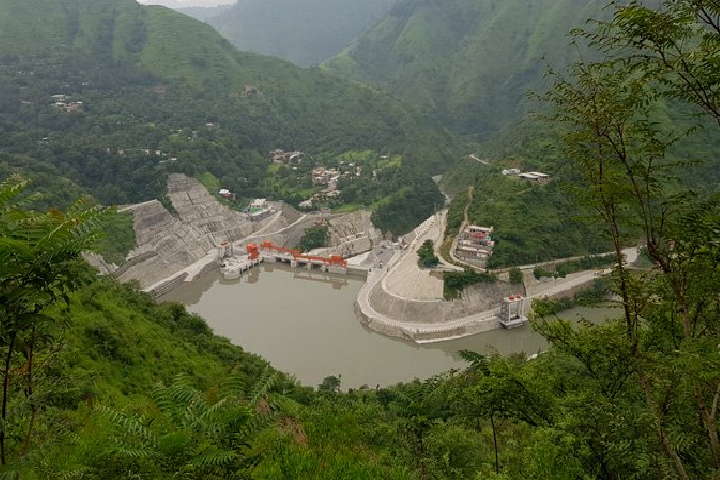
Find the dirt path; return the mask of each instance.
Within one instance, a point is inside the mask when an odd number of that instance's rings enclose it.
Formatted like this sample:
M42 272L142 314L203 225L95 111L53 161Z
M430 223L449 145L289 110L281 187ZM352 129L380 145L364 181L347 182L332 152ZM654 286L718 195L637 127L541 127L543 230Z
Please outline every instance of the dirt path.
M478 162L486 166L488 166L491 164L486 160L484 160L479 158L474 154L472 154L467 157Z
M461 225L461 230L466 226L469 224L468 215L469 208L472 203L474 199L474 186L470 186L469 188L468 186L468 200L465 207L464 212L464 223L462 227Z

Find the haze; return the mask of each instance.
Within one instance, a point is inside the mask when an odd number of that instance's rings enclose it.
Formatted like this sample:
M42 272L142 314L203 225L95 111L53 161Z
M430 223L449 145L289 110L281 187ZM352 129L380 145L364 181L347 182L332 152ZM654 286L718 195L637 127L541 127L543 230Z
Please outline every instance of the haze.
M235 3L234 1L230 0L138 0L138 3L146 5L162 5L171 8L201 7L212 7L222 5L229 5Z

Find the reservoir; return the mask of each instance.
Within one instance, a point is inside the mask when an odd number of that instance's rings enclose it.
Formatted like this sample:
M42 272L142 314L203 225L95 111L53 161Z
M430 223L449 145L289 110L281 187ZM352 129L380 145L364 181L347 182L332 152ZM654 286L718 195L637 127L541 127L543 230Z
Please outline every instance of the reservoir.
M545 340L529 327L510 331L497 330L453 341L421 345L390 338L365 329L356 318L353 307L358 292L365 280L359 277L325 274L316 270L293 269L275 264L265 264L232 281L221 280L219 273L213 273L179 286L159 300L183 302L189 311L203 316L216 334L226 337L249 352L259 354L276 368L294 375L303 385L315 387L328 375L340 376L343 389L377 385L386 386L418 378L423 379L451 369L461 369L466 366L457 353L461 348L483 353L497 352L503 354L518 352L533 354L546 348ZM590 316L599 314L596 310L579 314Z

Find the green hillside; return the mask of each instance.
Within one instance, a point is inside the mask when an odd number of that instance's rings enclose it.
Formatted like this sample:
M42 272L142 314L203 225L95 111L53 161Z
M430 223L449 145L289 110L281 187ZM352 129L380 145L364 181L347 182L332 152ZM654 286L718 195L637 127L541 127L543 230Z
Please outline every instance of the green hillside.
M0 0L0 130L0 152L27 156L55 166L59 172L106 203L127 203L161 196L166 173L177 170L196 176L208 171L242 198L274 195L262 187L268 175L268 152L277 148L305 151L309 158L326 158L356 149L399 154L403 159L396 176L407 186L429 180L430 174L440 171L456 156L454 139L434 121L387 95L316 69L303 70L281 60L237 51L209 26L163 7L142 7L130 0L32 0ZM82 102L81 108L71 112L53 107L53 95L67 95L67 102ZM420 208L414 215L418 222L432 212ZM439 192L431 188L426 205L432 205ZM367 198L362 199L367 206L382 198Z
M224 10L213 16L206 11L182 10L183 12L200 18L212 25L226 38L242 50L280 57L301 66L316 65L341 51L383 15L397 0L365 0L360 2L348 0L243 0L238 2L228 11Z
M451 129L462 134L484 137L520 118L527 110L525 96L528 90L543 91L547 84L542 77L547 65L563 66L578 54L566 36L571 29L583 25L586 18L597 15L606 2L597 0L402 0L393 7L387 16L340 54L324 63L322 67L337 74L378 86L437 115Z

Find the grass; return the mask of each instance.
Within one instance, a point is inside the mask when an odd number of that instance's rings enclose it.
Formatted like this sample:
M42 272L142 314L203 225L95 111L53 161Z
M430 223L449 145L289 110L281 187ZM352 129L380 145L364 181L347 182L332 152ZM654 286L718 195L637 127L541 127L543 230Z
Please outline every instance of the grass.
M371 159L375 157L375 152L371 149L366 149L364 150L356 150L348 151L338 155L338 159L345 161L359 161Z
M124 264L128 253L136 246L136 237L133 225L133 213L125 212L123 213L115 213L111 216L105 229L105 236L100 239L99 246L99 253L109 262L114 263L118 266Z
M363 207L361 205L357 204L346 204L332 209L333 214L334 213L351 213L362 209Z
M219 179L209 172L204 172L197 177L197 180L212 194L216 196L221 188L221 184Z

